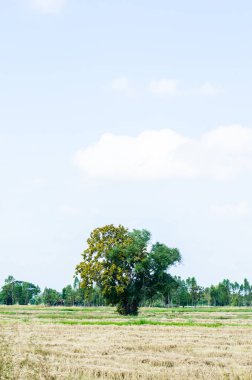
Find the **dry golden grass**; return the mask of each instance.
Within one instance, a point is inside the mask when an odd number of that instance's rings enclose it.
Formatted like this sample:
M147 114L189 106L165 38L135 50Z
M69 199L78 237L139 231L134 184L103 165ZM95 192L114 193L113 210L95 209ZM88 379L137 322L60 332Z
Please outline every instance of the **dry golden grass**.
M141 325L137 326L93 325L65 325L37 319L23 319L26 308L21 309L15 316L21 318L6 319L1 317L0 332L0 380L52 380L56 379L73 380L109 379L120 380L135 380L139 379L154 380L172 379L177 380L213 379L238 380L252 380L252 328L241 326L222 326L214 328L195 326L184 326ZM206 319L213 322L214 316L210 312ZM52 309L57 314L60 309ZM5 310L14 310L10 308Z

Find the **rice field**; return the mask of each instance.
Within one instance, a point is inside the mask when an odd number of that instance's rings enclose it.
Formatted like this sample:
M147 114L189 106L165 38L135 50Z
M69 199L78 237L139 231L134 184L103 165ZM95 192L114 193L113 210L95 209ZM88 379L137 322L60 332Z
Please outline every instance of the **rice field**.
M123 317L118 315L114 308L104 307L94 308L61 307L53 308L34 306L0 306L0 380L52 380L56 379L73 380L95 379L132 380L139 379L156 380L172 379L176 380L191 379L201 379L252 380L252 308L176 308L172 309L154 308L143 308L137 317Z

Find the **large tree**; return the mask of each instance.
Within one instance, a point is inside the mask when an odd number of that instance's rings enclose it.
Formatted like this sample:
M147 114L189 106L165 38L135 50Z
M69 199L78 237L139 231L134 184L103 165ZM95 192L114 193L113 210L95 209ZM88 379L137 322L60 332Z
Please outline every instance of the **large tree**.
M137 314L139 305L143 299L152 298L157 292L166 295L170 287L174 285L174 280L168 272L168 268L181 260L181 256L178 250L169 248L163 244L157 243L150 245L151 234L145 230L134 230L131 232L126 228L120 225L116 227L112 225L108 225L103 227L93 230L87 242L88 246L83 255L83 259L80 264L76 266L76 273L81 277L81 286L86 289L91 291L95 286L99 286L103 295L109 304L116 305L119 313L124 315Z

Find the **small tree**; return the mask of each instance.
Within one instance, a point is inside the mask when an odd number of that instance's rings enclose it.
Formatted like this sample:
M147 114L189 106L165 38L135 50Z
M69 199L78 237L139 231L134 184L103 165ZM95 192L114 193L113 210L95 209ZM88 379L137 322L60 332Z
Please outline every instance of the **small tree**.
M4 286L2 287L1 296L1 302L7 305L13 305L15 302L15 291L14 293L15 287L15 281L16 281L13 276L8 276L7 280L6 278L5 281Z
M72 287L71 285L67 285L67 286L63 288L62 293L62 298L64 302L64 305L69 306L73 306L75 304L76 292Z
M51 306L55 306L59 304L62 304L62 301L61 294L55 290L50 288L45 288L45 289L42 296L43 302L46 305Z
M203 295L204 291L203 287L202 287L198 285L196 280L195 277L190 278L190 276L186 281L188 288L191 300L191 302L192 306L196 307L198 303L201 299Z
M171 294L173 302L177 305L185 307L188 303L190 297L185 280L183 280L179 277L175 277L176 282L177 286L173 289Z
M137 315L139 304L144 299L152 298L157 292L166 294L170 284L173 279L167 272L168 268L182 259L178 250L169 248L165 244L156 243L150 247L150 240L151 236L149 232L145 230L134 230L130 232L124 227L120 225L116 227L112 225L94 229L87 241L88 246L83 255L83 260L76 268L76 273L80 275L81 281L81 287L91 291L96 285L100 287L102 294L109 304L116 305L119 313L126 315Z

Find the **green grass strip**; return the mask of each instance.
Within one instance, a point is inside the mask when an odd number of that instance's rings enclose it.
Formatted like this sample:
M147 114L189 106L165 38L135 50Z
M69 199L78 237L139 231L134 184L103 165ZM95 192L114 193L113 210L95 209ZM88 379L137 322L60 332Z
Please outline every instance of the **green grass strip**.
M60 321L54 322L58 324L73 325L85 325L90 326L95 325L108 326L106 325L123 326L144 325L166 326L177 326L182 327L186 326L191 327L205 327L214 328L221 327L224 325L220 323L204 323L182 322L162 322L140 319L142 320L121 321L123 322L117 321L87 321L83 322L71 321Z
M149 308L143 308L139 310L143 313L147 312L150 313L186 313L184 314L191 313L224 313L222 312L229 313L252 313L252 308L238 308L240 307L234 308L227 308L223 307L217 308L213 307L205 308L204 307L200 308L186 307L184 308L153 308L147 309Z

